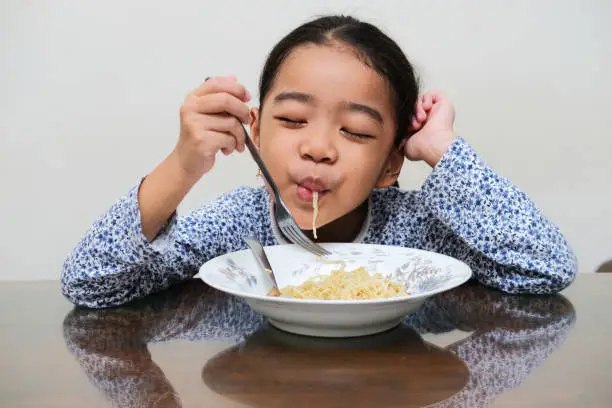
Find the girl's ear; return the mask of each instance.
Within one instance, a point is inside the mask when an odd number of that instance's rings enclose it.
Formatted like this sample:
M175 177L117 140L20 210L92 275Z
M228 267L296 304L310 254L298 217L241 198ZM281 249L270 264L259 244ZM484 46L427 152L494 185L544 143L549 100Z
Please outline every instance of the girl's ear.
M251 137L255 145L259 147L260 137L260 121L259 108L253 106L250 111L251 119L250 130Z
M384 188L392 186L397 180L401 171L404 161L404 156L401 150L395 147L393 147L390 153L384 166L378 181L377 180L376 187L379 188Z

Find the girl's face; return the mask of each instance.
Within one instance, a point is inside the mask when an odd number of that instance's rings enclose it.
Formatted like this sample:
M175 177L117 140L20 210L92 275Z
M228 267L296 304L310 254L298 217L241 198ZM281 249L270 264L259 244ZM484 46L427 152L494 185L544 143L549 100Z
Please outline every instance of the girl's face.
M273 86L265 98L262 111L253 110L252 136L290 211L302 229L312 229L313 193L318 192L319 209L317 227L327 224L356 210L368 197L374 187L385 187L395 182L403 161L403 156L394 148L395 124L392 95L385 80L360 60L351 49L334 46L305 45L295 49L284 62L277 73Z

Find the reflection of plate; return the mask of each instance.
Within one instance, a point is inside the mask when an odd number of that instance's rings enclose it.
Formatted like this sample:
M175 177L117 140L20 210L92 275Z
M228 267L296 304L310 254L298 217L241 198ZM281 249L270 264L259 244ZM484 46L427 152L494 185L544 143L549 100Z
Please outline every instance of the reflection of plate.
M212 259L201 267L199 275L204 282L218 289L244 298L251 307L266 316L273 325L286 331L301 334L326 337L346 337L372 334L388 330L398 325L404 316L418 309L426 298L460 285L471 277L471 269L464 263L450 257L431 252L400 247L360 244L322 244L333 253L323 260L295 245L285 245L266 247L266 252L274 271L279 286L298 285L310 277L320 274L328 274L339 266L325 261L340 260L346 262L347 271L363 266L371 273L379 273L392 280L403 283L411 295L389 299L342 301L310 300L266 296L272 284L259 268L250 250L234 252Z
M377 335L347 339L324 339L296 336L268 326L253 334L244 344L236 346L222 352L207 362L202 373L203 380L212 390L233 400L254 407L277 408L322 407L418 407L435 403L447 399L461 390L468 381L468 370L464 363L452 353L424 342L418 334L403 323L397 328Z

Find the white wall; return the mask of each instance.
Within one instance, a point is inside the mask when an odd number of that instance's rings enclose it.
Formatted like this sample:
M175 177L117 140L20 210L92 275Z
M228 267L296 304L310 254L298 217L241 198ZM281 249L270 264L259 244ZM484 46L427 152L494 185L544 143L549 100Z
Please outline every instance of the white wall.
M174 144L178 127L177 111L184 95L209 75L235 73L255 94L258 75L267 52L283 34L311 17L329 11L351 13L375 23L392 34L419 68L425 87L440 87L449 94L457 106L457 129L492 166L528 193L563 230L579 256L582 271L590 271L612 255L612 93L611 2L603 0L543 1L318 1L291 2L286 1L122 0L93 1L61 0L3 0L0 5L0 279L57 278L64 258L94 219L166 155ZM258 184L250 158L248 154L221 159L212 174L197 186L183 206L184 211L240 184ZM400 180L404 187L418 187L428 171L422 164L407 164Z

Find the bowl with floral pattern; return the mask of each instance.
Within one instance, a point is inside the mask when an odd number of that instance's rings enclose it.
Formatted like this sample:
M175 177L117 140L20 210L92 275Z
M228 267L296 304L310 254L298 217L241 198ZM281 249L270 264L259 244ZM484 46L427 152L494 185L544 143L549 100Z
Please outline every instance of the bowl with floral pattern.
M375 334L394 328L409 314L417 311L427 298L461 285L471 278L473 272L468 265L449 256L419 249L369 244L341 243L320 244L332 253L323 257L316 256L295 245L281 245L264 247L281 292L286 286L299 286L311 278L328 276L341 267L347 272L363 268L370 274L402 285L405 290L401 295L385 298L334 300L297 298L289 296L270 296L269 292L273 285L269 277L259 266L251 250L236 251L212 259L201 266L197 277L216 289L242 298L251 308L265 316L272 325L281 330L296 334L320 337L353 337Z

